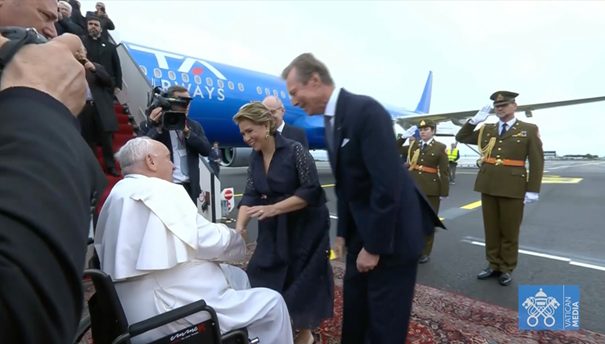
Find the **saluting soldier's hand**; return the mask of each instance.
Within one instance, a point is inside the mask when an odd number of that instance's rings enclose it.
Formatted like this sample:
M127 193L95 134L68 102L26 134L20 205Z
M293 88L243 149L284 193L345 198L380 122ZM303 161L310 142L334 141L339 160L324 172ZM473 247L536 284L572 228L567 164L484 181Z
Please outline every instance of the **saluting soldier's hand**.
M470 123L474 125L476 125L483 122L487 119L490 114L492 110L492 108L491 104L485 106L480 110L471 118Z
M416 125L413 125L413 126L409 128L403 133L402 138L406 138L406 139L411 137L414 136L414 135L418 129Z
M524 204L528 204L536 202L539 200L539 194L534 192L527 192L525 193Z

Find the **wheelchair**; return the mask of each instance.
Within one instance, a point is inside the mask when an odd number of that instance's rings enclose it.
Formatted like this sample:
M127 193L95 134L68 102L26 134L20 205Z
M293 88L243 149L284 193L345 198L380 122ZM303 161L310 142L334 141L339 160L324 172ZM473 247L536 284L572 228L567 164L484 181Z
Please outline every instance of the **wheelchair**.
M89 269L84 272L84 277L90 277L96 291L88 301L90 319L82 319L79 333L76 343L80 340L86 330L91 329L94 344L114 344L123 343L130 344L131 338L151 330L198 312L205 312L210 315L210 319L198 324L180 330L167 336L158 339L148 344L171 344L175 343L186 344L255 344L259 342L257 338L250 340L246 329L239 329L221 334L216 312L202 300L180 307L134 324L128 324L127 320L110 276L99 269Z

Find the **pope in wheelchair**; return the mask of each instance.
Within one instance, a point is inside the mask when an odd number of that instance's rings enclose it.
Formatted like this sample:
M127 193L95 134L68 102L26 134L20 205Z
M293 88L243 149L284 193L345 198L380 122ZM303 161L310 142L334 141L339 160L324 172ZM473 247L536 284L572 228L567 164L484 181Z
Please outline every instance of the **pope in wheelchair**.
M101 211L95 233L95 246L103 271L111 276L129 323L135 323L202 299L217 312L221 333L246 327L250 338L258 338L261 343L292 343L292 332L288 310L280 294L272 290L264 288L251 288L246 274L243 270L221 262L241 261L244 257L246 249L242 234L224 225L210 222L200 215L183 187L172 182L173 166L168 149L160 142L142 137L129 140L115 155L126 177L116 184L109 195ZM205 321L206 315L198 313L133 338L131 343L145 343L170 334L183 328Z

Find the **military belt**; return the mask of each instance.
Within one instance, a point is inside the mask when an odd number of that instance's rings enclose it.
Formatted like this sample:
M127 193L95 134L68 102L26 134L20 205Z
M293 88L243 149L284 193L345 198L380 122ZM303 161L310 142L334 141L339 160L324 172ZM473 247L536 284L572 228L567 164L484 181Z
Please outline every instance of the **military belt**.
M525 167L525 161L523 160L503 159L490 157L486 159L482 162L486 163L491 164L498 166L508 166L521 167Z
M422 165L416 165L413 169L421 172L425 172L428 173L437 174L438 172L437 168L430 167Z

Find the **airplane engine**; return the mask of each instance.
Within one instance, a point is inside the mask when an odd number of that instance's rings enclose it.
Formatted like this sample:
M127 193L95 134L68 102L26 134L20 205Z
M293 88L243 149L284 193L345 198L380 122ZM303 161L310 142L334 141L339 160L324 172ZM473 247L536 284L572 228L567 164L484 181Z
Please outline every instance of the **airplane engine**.
M233 167L239 167L248 166L250 156L253 148L247 147L230 147L222 149L223 155L223 160L226 166Z

